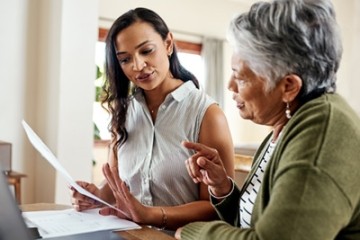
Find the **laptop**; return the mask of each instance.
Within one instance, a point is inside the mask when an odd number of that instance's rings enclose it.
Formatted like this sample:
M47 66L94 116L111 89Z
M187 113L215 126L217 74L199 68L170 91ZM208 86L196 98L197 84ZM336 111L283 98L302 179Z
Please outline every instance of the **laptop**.
M28 228L22 216L21 212L8 184L4 171L1 170L1 164L0 167L0 240L24 240L45 239L39 236L36 228ZM59 237L47 238L46 239L57 240L122 240L126 240L126 238L120 236L112 231L106 230L107 231L102 231L87 233L77 234Z
M0 170L0 229L0 240L10 240L21 239L28 240L32 239L30 232L27 228L17 204L13 195L10 190L4 171Z

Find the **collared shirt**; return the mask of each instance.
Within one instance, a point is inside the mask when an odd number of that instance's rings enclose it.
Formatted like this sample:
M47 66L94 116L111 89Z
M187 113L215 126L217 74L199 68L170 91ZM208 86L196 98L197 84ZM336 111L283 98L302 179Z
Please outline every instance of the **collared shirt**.
M198 184L195 184L189 176L185 166L185 160L195 153L181 146L181 141L185 140L198 142L201 124L206 111L210 105L216 103L201 90L197 89L192 81L187 81L167 96L164 101L159 107L155 123L152 122L151 116L146 104L142 91L136 92L129 105L126 126L128 133L128 139L119 149L118 154L120 178L125 181L130 188L131 193L142 203L146 205L155 206L162 205L167 206L171 206L183 204L194 201L199 199L199 193Z

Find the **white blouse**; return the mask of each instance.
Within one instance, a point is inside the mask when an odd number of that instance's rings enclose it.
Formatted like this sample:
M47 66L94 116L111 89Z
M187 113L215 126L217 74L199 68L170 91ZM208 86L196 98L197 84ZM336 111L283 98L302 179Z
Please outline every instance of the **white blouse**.
M172 92L168 94L164 101L159 107L155 123L152 121L151 116L146 104L142 91L137 92L134 96L129 105L127 117L126 126L128 133L128 140L118 149L118 163L120 178L128 184L131 193L142 203L151 206L173 206L188 203L194 201L199 200L199 186L192 181L186 169L185 160L195 153L181 146L181 141L185 140L198 142L199 133L201 124L206 111L210 105L216 102L206 95L203 91L196 88L192 81L188 81Z

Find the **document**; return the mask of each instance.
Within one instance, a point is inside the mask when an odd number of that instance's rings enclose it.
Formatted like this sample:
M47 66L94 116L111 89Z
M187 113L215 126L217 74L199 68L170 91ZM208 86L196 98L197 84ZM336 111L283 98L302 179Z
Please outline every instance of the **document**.
M71 186L75 189L80 193L103 204L123 213L124 212L105 201L104 201L88 191L80 186L74 180L66 170L60 163L55 156L51 151L43 142L38 136L24 120L23 119L22 124L29 139L32 144L39 152L56 170L59 173L63 176L70 186Z
M72 209L49 211L44 211L24 212L22 213L28 227L37 227L40 234L43 238L69 235L106 230L121 230L140 229L141 227L137 224L133 222L115 217L116 216L102 216L98 213L100 208L88 210L82 212L77 212L76 210Z

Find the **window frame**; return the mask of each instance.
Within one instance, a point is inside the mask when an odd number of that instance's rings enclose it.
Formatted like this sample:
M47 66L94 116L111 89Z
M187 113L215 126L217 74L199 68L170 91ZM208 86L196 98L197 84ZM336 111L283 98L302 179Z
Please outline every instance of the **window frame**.
M201 43L195 43L186 41L178 40L174 40L176 46L179 53L180 52L189 53L194 54L201 55L202 45ZM100 27L98 33L98 41L100 41L105 42L109 29Z

